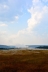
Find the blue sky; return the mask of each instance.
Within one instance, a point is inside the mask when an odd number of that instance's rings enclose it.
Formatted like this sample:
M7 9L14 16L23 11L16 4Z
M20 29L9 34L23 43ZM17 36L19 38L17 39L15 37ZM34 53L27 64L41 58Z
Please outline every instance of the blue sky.
M48 45L48 0L0 0L0 44L12 45L23 44L25 45L30 44L43 44Z

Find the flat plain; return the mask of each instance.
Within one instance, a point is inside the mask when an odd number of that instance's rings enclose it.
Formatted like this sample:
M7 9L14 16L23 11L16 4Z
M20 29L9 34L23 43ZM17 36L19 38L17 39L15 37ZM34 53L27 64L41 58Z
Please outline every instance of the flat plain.
M48 72L48 50L18 50L14 49L16 50L0 50L0 72Z

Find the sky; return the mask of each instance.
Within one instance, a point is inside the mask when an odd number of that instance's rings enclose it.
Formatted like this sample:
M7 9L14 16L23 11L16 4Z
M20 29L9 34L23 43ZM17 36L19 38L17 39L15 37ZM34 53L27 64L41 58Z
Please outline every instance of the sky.
M0 44L11 45L15 45L19 44L24 45L48 45L48 0L0 0Z

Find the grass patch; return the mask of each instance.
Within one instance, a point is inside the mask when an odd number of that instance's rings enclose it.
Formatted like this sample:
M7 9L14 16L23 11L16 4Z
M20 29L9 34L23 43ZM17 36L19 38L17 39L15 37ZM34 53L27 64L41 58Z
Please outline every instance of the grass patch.
M0 51L0 72L48 72L48 50L18 50L18 51L7 51L7 52L3 51L2 52ZM14 52L14 53L13 52ZM13 54L12 53L13 53Z

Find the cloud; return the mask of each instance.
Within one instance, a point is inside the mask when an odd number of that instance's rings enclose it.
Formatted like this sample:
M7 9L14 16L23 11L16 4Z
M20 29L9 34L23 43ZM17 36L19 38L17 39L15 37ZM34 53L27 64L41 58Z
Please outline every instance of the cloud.
M13 39L13 41L15 45L16 43L21 43L21 44L47 44L48 42L47 40L48 40L48 37L46 37L47 35L46 36L43 35L43 36L41 36L40 35L38 36L38 34L36 34L36 31L33 31L34 27L36 27L36 25L40 24L40 23L42 24L41 22L43 20L44 17L46 19L45 16L46 16L46 14L48 14L48 7L46 5L43 5L43 3L40 0L34 0L32 1L33 4L32 7L30 9L28 9L28 11L30 13L31 17L27 20L27 23L28 25L27 28L19 31L15 36L14 35L12 39ZM17 40L17 42L15 42ZM44 36L44 37L43 36Z
M4 9L8 9L9 7L8 6L4 4L4 6L3 4Z
M44 36L46 35L40 36L41 35L37 35L34 33L28 34L24 34L20 33L19 35L15 34L17 35L10 35L8 38L7 43L10 44L14 45L19 44L23 45L22 44L28 45L26 44L35 44L33 45L37 44L39 45L40 44L45 44L43 45L48 44L48 35Z
M9 22L12 24L15 22L13 21Z
M8 39L7 41L8 37L7 32L5 31L0 31L0 44L8 44Z
M19 16L14 16L14 20L10 21L11 25L12 24L16 23L14 22L18 23L17 20L18 22Z
M7 33L6 31L0 31L0 35L3 35Z
M5 4L0 4L0 12L1 14L5 12L7 12L7 11L9 8L9 6Z
M44 35L39 35L39 34L36 34L36 31L33 31L33 30L36 26L43 23L41 23L42 22L42 20L45 21L47 19L46 14L48 14L48 6L47 6L43 4L41 0L32 0L32 7L30 9L28 9L28 11L30 13L30 18L27 20L27 24L28 25L27 28L19 31L19 30L17 34L8 35L7 33L6 35L2 35L2 36L0 35L1 37L0 36L1 40L3 39L4 40L5 39L5 44L12 44L12 45L16 45L16 44L48 44L48 35L47 34L46 35L44 34ZM15 16L15 19L18 20L19 18L18 16ZM1 44L2 42L0 42ZM44 20L43 19L44 19ZM3 41L4 42L4 41Z
M5 24L0 24L0 26L8 26Z
M15 16L15 20L18 20L19 18L19 16Z
M40 23L44 15L45 14L48 12L48 7L47 6L43 6L43 4L40 2L40 0L33 0L33 6L30 9L28 9L28 11L31 14L31 18L29 19L28 20L27 23L28 23L28 28L27 28L30 32L36 25ZM40 3L40 4L39 3ZM39 4L39 5L38 5Z
M8 25L2 22L0 23L0 27L3 27L8 26Z

